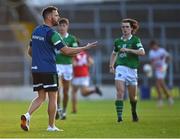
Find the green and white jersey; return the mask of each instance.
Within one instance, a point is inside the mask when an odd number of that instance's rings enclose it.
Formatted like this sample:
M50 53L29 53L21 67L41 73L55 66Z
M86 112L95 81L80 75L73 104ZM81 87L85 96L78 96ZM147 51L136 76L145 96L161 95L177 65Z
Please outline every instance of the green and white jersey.
M65 55L59 51L58 50L56 57L56 64L72 64L72 57L70 56ZM67 33L65 37L63 38L63 42L69 47L78 47L78 45L76 37L72 35Z
M120 65L127 66L127 67L135 69L138 68L139 64L139 59L138 55L130 53L122 52L120 52L120 49L123 48L127 48L136 50L140 49L144 49L143 48L142 44L140 40L137 36L132 36L132 34L128 40L123 40L122 36L121 38L119 38L115 39L114 44L114 52L117 53L117 57L115 65Z

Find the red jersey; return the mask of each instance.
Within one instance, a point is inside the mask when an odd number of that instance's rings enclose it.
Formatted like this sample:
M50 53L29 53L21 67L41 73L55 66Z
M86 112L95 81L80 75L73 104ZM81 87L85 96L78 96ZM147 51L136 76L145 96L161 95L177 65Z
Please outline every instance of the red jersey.
M89 76L89 72L88 59L89 56L88 55L85 51L83 51L79 53L74 57L74 65L73 67L74 77L85 77Z

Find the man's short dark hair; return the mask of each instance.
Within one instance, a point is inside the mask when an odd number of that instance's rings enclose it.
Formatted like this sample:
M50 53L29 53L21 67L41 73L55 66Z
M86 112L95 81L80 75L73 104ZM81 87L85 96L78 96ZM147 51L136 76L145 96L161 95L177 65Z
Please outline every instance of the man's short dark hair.
M49 6L47 7L42 10L42 15L44 20L47 16L47 15L51 13L55 10L59 11L57 10L59 9L53 6Z

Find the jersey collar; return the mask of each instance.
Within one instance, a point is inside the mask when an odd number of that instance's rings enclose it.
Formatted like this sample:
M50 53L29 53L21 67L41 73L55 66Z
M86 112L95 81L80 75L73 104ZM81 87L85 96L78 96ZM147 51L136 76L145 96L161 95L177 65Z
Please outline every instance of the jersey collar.
M68 34L67 32L64 38L67 38L69 36L69 32Z
M129 40L133 37L132 36L131 34L127 40ZM124 40L125 40L122 35L121 39Z
M69 36L69 32L68 34L67 32L65 36L63 36L60 34L62 38L67 38Z

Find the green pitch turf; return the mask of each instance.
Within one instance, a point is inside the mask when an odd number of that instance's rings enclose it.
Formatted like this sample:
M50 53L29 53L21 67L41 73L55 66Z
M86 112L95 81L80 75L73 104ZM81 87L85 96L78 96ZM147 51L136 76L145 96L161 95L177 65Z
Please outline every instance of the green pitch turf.
M156 101L140 101L138 104L138 110L140 121L137 123L133 123L131 120L130 108L129 101L126 101L123 116L125 120L121 123L116 123L116 115L114 105L114 101L80 101L78 105L78 114L70 114L70 103L69 107L67 120L63 121L58 120L56 124L58 127L64 129L64 132L50 132L52 133L46 131L47 125L47 118L48 118L46 110L47 106L47 102L36 112L32 115L31 121L30 132L25 132L20 129L20 115L27 111L30 102L8 101L0 101L0 138L6 137L13 138L21 138L19 137L28 138L66 138L104 138L111 138L115 137L122 138L120 137L127 138L125 137L134 138L141 138L139 137L148 138L155 138L153 137L162 138L166 138L173 137L180 138L180 101L178 98L172 108L166 104L162 109L156 107Z

